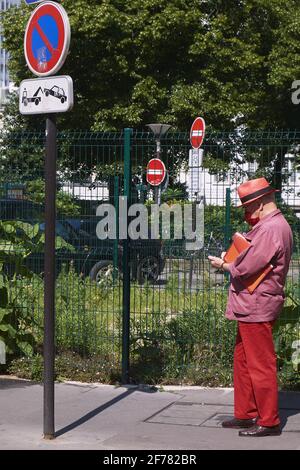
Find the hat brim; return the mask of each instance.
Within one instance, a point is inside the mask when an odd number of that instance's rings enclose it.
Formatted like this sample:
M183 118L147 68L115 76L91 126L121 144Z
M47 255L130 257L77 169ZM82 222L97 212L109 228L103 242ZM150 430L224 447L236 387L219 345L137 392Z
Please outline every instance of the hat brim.
M264 194L256 197L244 203L240 204L236 206L237 208L244 207L261 198L265 196L274 192L280 192L280 190L276 189L271 189L271 190Z

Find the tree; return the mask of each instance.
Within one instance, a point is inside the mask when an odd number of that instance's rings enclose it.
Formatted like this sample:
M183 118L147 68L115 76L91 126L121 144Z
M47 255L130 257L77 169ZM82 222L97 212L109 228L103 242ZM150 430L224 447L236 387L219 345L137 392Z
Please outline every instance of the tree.
M119 0L62 0L71 21L72 37L70 53L61 72L73 76L76 99L74 111L61 117L63 126L69 128L91 128L95 130L113 130L128 126L140 128L150 121L167 121L180 130L188 128L194 115L203 114L211 126L216 128L231 129L240 124L250 127L290 127L296 124L299 111L291 102L290 95L292 82L300 71L299 48L300 4L293 0L216 0L212 1L186 0L134 0L130 3ZM13 8L4 14L3 24L6 48L11 55L10 68L12 78L18 83L30 75L26 66L23 51L23 37L26 23L31 10L22 3L19 8Z
M256 155L245 148L247 140L242 132L246 129L290 128L298 126L299 108L291 102L291 84L300 74L299 46L300 16L300 5L298 0L142 0L127 2L121 0L61 0L70 18L72 37L70 53L60 73L70 75L74 80L75 100L74 111L59 116L59 129L119 130L125 127L143 129L146 123L160 121L172 124L173 129L188 130L195 115L204 115L209 129L225 129L234 133L232 138L245 158L253 159ZM24 78L31 76L26 66L23 51L23 34L31 9L22 3L19 8L13 8L6 12L3 19L5 46L10 54L10 69L12 77L17 84ZM5 129L43 128L44 119L40 117L25 118L19 116L15 104L7 108L4 121ZM291 142L279 143L273 149L272 157L276 163L277 187L281 187L281 169L284 163L283 157ZM265 167L270 155L257 148L261 155L261 168ZM231 151L223 155L227 162L234 156Z

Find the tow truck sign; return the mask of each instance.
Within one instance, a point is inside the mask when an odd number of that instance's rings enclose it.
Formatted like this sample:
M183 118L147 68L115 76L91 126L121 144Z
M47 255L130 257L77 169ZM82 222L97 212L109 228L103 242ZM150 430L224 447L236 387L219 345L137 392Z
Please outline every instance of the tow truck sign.
M58 113L69 111L73 106L73 83L71 77L67 76L57 76L53 77L49 77L25 80L21 81L19 92L19 107L20 113L25 115Z

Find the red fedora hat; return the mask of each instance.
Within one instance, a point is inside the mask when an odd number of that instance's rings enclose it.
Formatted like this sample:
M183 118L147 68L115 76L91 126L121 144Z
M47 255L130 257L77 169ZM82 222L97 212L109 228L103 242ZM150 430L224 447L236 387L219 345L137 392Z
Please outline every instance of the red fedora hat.
M279 190L272 188L264 177L260 178L254 179L241 184L237 189L238 194L242 204L237 205L237 207L241 207L247 205L260 198L268 194L275 192L281 192Z

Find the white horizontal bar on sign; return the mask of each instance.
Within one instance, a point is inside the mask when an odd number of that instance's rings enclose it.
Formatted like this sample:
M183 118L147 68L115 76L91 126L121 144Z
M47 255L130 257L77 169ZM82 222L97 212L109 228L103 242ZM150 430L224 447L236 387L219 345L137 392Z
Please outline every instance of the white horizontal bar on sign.
M197 136L200 137L203 135L203 131L199 130L195 130L193 131L192 132L192 136L195 137Z
M159 175L163 174L163 170L157 169L149 169L148 172L149 175Z

